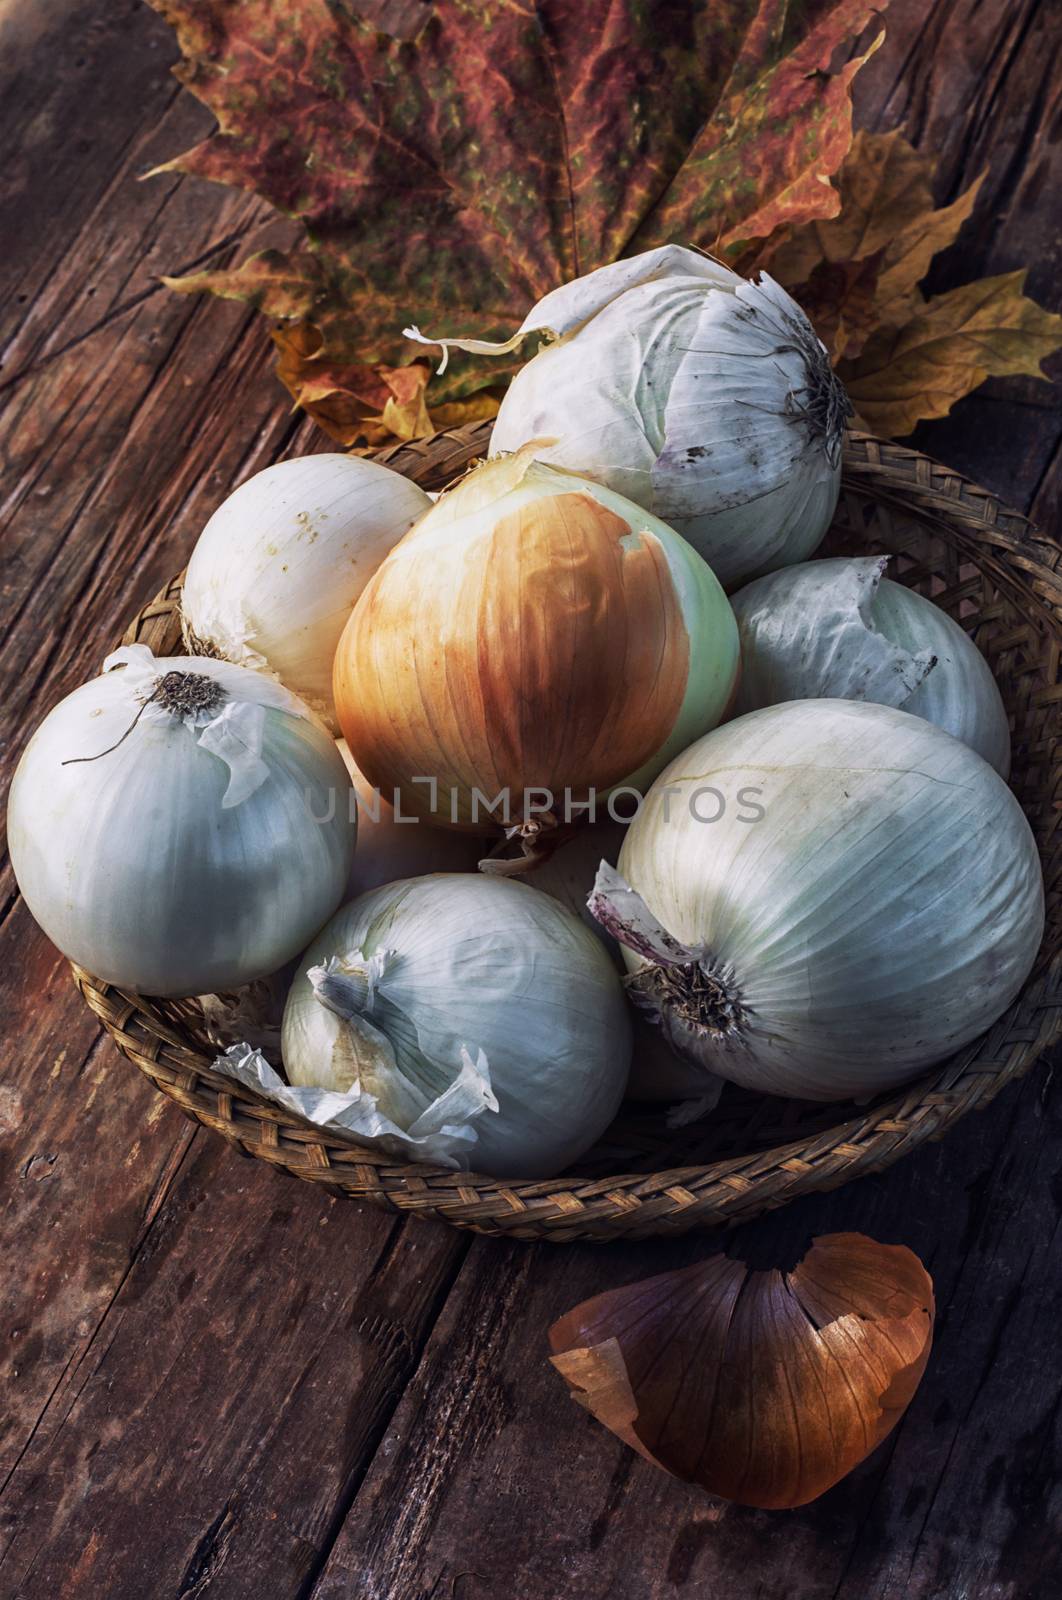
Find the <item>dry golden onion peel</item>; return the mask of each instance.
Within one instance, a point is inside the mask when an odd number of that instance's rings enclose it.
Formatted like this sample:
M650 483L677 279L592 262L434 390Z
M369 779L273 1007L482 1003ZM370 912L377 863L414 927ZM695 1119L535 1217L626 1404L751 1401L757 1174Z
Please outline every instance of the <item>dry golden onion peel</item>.
M682 1055L709 1071L756 1090L816 1100L863 1098L902 1082L957 1050L991 1026L1019 992L1035 961L1044 925L1044 891L1035 839L1017 800L997 773L971 749L922 718L884 706L840 700L806 700L773 707L739 718L696 742L660 776L626 835L616 872L601 868L591 908L625 947L629 992Z
M566 803L620 784L646 785L670 758L721 719L733 695L738 665L737 631L729 604L708 565L666 525L611 491L534 460L535 447L481 466L442 498L385 560L356 605L335 656L334 695L339 722L360 770L385 793L397 788L408 813L495 835L549 812L554 822L571 822Z
M931 1279L916 1256L904 1247L882 1245L855 1233L818 1238L793 1272L757 1272L723 1255L598 1296L575 1308L550 1328L551 1359L579 1404L652 1463L729 1501L774 1510L801 1505L819 1496L860 1463L891 1431L913 1398L930 1353L935 1308Z

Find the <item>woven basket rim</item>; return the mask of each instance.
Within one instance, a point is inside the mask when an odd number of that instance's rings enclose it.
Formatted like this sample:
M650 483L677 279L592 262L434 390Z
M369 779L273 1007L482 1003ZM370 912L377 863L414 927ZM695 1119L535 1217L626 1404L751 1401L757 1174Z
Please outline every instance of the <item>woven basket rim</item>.
M283 1166L297 1175L403 1213L431 1215L472 1229L524 1238L633 1237L736 1222L805 1192L835 1186L866 1170L880 1170L927 1138L938 1137L967 1110L986 1106L1005 1084L1022 1075L1062 1032L1062 955L1052 945L1014 1003L991 1029L948 1060L863 1108L837 1101L838 1120L822 1130L744 1154L601 1176L508 1180L421 1163L401 1163L335 1130L323 1130L210 1069L214 1054L179 1006L126 992L73 966L74 981L121 1051L194 1120L217 1130L242 1152ZM972 560L1062 639L1062 548L988 491L916 451L853 433L846 438L844 492L892 504L920 521L945 525L952 545L968 549ZM392 446L375 457L430 487L441 487L485 451L491 423L475 423L411 445ZM172 620L180 589L179 577L144 608L124 635L124 643Z

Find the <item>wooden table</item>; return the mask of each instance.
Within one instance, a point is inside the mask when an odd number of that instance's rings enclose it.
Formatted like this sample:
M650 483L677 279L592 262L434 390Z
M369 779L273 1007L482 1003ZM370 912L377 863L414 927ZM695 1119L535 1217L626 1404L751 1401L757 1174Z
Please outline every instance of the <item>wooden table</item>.
M898 1431L859 1471L810 1508L784 1515L730 1508L652 1470L574 1407L544 1358L547 1323L589 1293L712 1251L713 1239L578 1248L503 1244L357 1209L246 1160L186 1122L119 1057L76 997L66 965L37 930L3 867L0 990L7 1043L1 1093L3 1263L0 1596L309 1600L627 1600L933 1596L1044 1600L1062 1594L1062 1090L1046 1066L947 1137L886 1173L742 1229L732 1245L762 1263L793 1255L811 1233L849 1227L914 1247L935 1275L940 1311L936 1346L922 1390ZM176 52L167 26L133 0L9 0L0 8L3 54L0 296L3 316L4 767L9 772L30 728L58 698L93 671L129 616L185 559L206 517L236 481L282 454L323 444L290 410L272 375L264 327L242 308L171 295L156 275L245 254L276 227L253 199L204 184L137 177L203 135L209 121L167 72ZM936 272L935 286L1032 263L1031 288L1058 306L1059 230L1049 210L1062 178L1059 6L1048 0L893 0L888 42L859 81L860 118L874 127L899 125L939 156L942 200L990 165L976 220ZM1017 381L990 387L916 441L1054 527L1062 488L1059 391Z

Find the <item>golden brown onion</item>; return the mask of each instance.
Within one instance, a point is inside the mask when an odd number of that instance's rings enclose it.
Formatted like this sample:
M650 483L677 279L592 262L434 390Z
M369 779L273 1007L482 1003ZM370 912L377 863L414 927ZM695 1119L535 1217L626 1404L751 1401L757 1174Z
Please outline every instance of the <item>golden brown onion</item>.
M492 834L505 828L504 810L489 803L507 791L512 825L528 817L528 790L547 790L559 812L567 790L576 800L593 787L601 793L620 782L647 783L671 757L720 720L734 691L738 658L736 623L725 596L706 563L666 525L609 490L537 462L534 446L476 469L419 521L372 577L351 616L335 657L334 690L339 724L361 771L382 791L400 790L404 809L426 818L433 815L432 778L438 786L433 820ZM537 796L530 809L548 809Z
M862 1461L888 1434L913 1398L930 1353L934 1315L933 1283L918 1258L905 1247L881 1245L860 1234L835 1234L818 1239L792 1273L753 1271L720 1253L695 1266L657 1276L584 1302L550 1327L551 1359L579 1403L649 1461L728 1500L763 1508L797 1507L819 1496Z

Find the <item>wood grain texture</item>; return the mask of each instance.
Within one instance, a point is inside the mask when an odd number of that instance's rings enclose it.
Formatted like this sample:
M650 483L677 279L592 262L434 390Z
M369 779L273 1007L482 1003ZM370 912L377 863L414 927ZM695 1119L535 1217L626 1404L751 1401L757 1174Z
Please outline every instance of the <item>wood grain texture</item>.
M795 1257L809 1233L853 1228L918 1250L937 1280L938 1334L926 1381L895 1436L818 1504L784 1516L734 1510L652 1471L573 1406L545 1358L548 1323L591 1293L708 1254L720 1241L553 1249L467 1240L434 1226L391 1221L282 1178L193 1130L103 1044L62 963L35 929L0 867L0 997L7 1048L0 1090L4 1430L0 1443L0 1598L80 1595L356 1600L819 1599L1048 1600L1062 1593L1061 1106L1057 1081L1044 1071L890 1172L741 1229L734 1246L757 1266ZM155 275L228 260L276 236L278 224L250 198L208 185L139 175L202 136L208 120L165 71L176 53L165 25L135 0L13 0L0 12L0 132L7 157L0 186L0 516L2 523L0 766L6 778L34 721L88 672L146 596L182 565L203 522L237 480L286 451L328 447L287 411L262 326L237 307L169 296ZM906 128L940 157L938 199L951 199L987 162L990 174L976 219L934 274L934 289L1030 262L1032 291L1058 308L1059 56L1062 15L1049 0L892 0L888 41L858 82L863 122ZM918 434L917 442L1053 525L1062 499L1059 393L1023 379L994 384ZM387 0L404 31L415 32L419 0Z
M330 1542L334 1521L357 1488L468 1244L400 1221L381 1229L376 1218L278 1178L262 1187L248 1165L234 1160L222 1142L197 1137L171 1193L156 1214L85 1350L54 1426L26 1450L4 1490L8 1521L0 1569L1 1592L30 1595L152 1594L160 1571L171 1575L172 1592L236 1595L258 1596L265 1572L289 1595L307 1585Z

